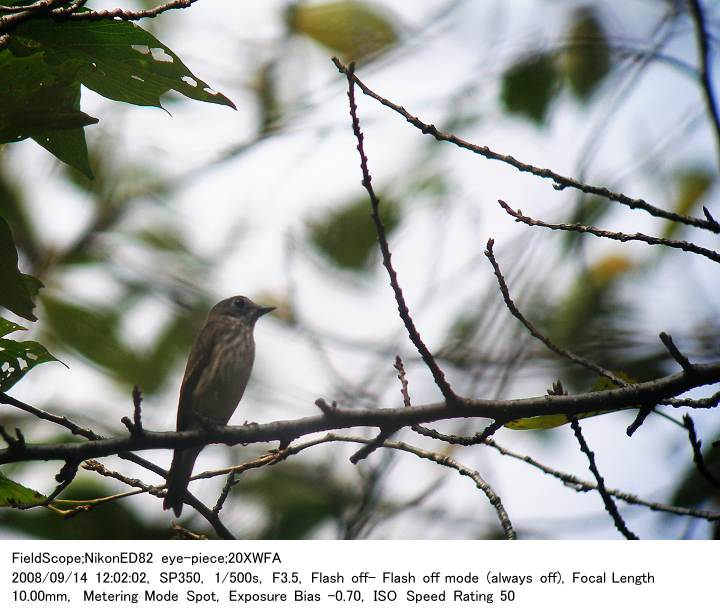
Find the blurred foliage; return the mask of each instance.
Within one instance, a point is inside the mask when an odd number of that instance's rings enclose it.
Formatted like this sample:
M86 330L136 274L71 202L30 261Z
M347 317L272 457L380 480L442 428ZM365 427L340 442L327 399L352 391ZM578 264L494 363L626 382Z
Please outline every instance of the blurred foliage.
M553 101L560 91L562 84L566 85L574 96L584 102L588 101L598 86L608 75L612 68L610 48L607 37L597 10L589 5L576 9L572 14L567 27L566 46L558 52L554 50L527 53L505 70L502 79L501 99L507 112L524 116L539 125L544 125Z
M368 3L351 0L338 0L330 2L312 3L300 2L289 5L285 14L286 25L291 33L308 37L341 56L345 62L354 61L359 63L369 58L374 57L396 45L399 40L399 35L390 18Z
M675 201L673 211L684 216L693 215L695 210L699 209L701 205L700 201L712 188L717 178L716 174L705 169L699 168L687 168L679 171L675 174ZM674 221L666 221L660 237L672 238L681 232L683 228L680 224Z
M344 513L357 504L358 495L351 485L342 482L331 474L330 469L294 461L274 466L270 472L260 473L250 477L244 477L235 490L244 498L250 498L262 504L265 515L266 524L257 537L259 539L298 539L306 537L323 523L341 519Z
M607 37L597 11L589 6L584 6L575 10L572 15L568 30L568 47L562 56L562 69L571 92L579 99L585 101L589 100L595 89L609 73L611 66L611 57Z
M342 205L322 218L309 221L307 225L309 241L335 266L349 270L360 271L367 269L378 254L376 230L371 217L371 207L366 195ZM397 227L401 219L401 210L398 202L387 199L381 199L380 208L381 219L388 235Z
M518 61L506 70L503 76L501 99L507 112L523 115L540 125L544 122L552 101L558 91L559 79L554 56L550 54L535 54Z

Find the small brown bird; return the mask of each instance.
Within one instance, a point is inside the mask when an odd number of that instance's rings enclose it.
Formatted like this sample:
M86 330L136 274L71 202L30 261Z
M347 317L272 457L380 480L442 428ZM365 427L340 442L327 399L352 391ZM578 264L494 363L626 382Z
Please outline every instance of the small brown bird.
M212 308L204 325L194 343L189 356L180 391L177 419L177 431L203 428L207 424L226 425L230 419L243 395L252 370L255 349L253 333L257 318L275 309L258 305L243 296L235 296L223 300ZM181 515L184 497L196 459L203 447L185 449L176 449L167 480L167 493L163 502L164 509L172 508L176 517Z

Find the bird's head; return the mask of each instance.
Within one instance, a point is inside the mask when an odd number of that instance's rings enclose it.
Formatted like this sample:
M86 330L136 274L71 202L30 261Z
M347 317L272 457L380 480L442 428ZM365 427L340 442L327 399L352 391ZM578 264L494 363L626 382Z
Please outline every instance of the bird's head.
M210 317L228 317L238 319L248 324L254 324L259 317L275 309L275 307L269 307L258 305L248 298L244 296L234 296L225 299L216 304L210 311Z

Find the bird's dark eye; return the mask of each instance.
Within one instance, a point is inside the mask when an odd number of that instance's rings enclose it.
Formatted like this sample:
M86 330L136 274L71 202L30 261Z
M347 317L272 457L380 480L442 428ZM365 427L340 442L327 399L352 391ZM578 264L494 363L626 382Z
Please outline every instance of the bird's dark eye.
M243 298L239 297L241 298L235 298L233 301L233 306L238 309L244 309L247 305L247 301Z

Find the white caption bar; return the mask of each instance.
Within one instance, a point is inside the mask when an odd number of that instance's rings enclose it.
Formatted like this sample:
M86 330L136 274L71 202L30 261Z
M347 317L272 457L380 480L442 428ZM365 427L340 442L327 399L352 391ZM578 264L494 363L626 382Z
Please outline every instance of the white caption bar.
M120 613L132 608L134 614L173 613L198 615L200 610L211 610L214 616L246 612L254 615L303 614L323 615L388 614L500 614L607 615L609 610L653 610L661 614L694 612L714 602L717 545L712 542L540 541L369 541L347 542L319 541L159 542L5 541L0 544L0 607L29 616L60 610L87 608L105 613Z

